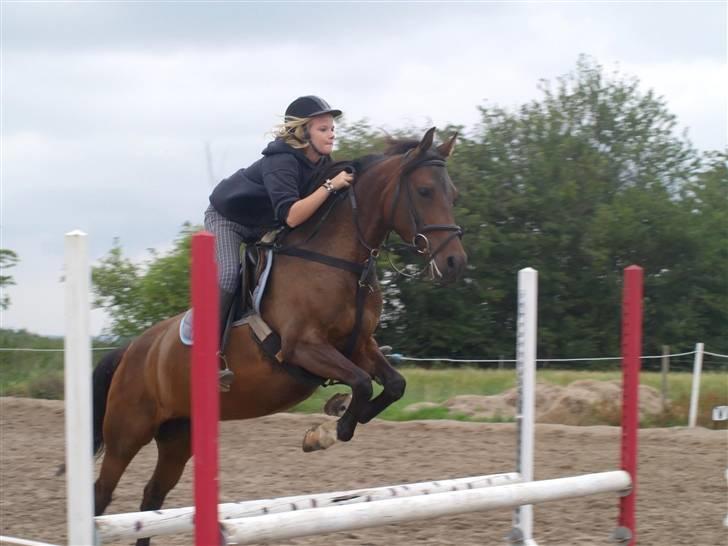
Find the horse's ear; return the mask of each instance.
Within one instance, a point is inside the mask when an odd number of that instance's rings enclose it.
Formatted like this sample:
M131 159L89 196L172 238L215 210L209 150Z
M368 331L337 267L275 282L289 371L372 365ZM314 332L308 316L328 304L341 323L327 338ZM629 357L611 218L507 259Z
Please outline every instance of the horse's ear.
M452 154L458 134L457 131L452 137L438 147L437 150L440 155L445 158L449 158Z
M420 155L426 153L431 147L433 143L436 127L432 127L427 131L417 147L417 151L416 155Z

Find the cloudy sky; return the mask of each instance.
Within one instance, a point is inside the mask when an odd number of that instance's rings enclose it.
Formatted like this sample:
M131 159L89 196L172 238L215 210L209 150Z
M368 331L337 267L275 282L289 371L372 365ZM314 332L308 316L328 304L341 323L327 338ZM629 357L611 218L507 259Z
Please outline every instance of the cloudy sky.
M477 105L513 107L538 96L538 80L555 78L574 69L579 54L588 54L605 67L640 79L643 91L651 88L663 96L694 144L702 150L726 148L726 2L401 2L14 2L1 0L1 68L0 246L18 252L21 262L9 271L17 283L7 291L13 303L0 317L0 326L48 334L63 334L63 233L78 228L89 233L91 260L102 258L118 236L127 255L142 260L148 248L167 249L185 220L200 223L213 182L256 160L286 105L300 94L318 94L345 112L348 123L367 118L373 126L389 129L412 125L456 123L471 127L478 121ZM93 333L99 333L106 322L102 311L93 312ZM211 170L204 149L211 149Z

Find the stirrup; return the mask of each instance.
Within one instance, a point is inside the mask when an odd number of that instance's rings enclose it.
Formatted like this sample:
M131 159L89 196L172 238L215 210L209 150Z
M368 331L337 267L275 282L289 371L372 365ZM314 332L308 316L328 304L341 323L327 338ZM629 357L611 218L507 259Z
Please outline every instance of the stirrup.
M219 387L221 392L229 392L231 388L232 383L235 377L233 372L229 369L225 355L221 352L218 352L218 356L224 364L224 369L220 369L218 377L219 383Z
M234 374L231 370L227 369L219 370L219 383L220 391L225 392L229 392L231 388L232 383L234 379Z

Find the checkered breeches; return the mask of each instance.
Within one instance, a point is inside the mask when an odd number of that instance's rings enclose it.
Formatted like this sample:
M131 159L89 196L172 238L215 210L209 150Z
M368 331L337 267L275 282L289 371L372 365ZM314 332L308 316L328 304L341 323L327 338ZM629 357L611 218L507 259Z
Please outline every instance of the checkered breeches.
M240 266L241 246L244 242L257 239L258 235L255 230L229 220L218 213L213 207L209 206L204 215L204 228L215 235L215 246L219 285L221 289L231 293L235 291Z

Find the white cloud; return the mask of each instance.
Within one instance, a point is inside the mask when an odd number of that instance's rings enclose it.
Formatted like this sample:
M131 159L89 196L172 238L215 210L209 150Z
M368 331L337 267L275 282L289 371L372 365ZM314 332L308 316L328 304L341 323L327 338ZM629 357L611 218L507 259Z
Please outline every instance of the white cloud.
M92 259L104 255L117 235L130 256L144 256L146 248L168 246L185 220L200 222L211 187L203 144L210 142L216 180L255 160L287 103L299 94L318 93L345 112L349 123L367 117L373 126L392 130L402 126L452 123L472 126L479 121L477 107L486 103L512 108L539 96L537 85L541 78L551 79L574 69L578 53L590 54L607 69L618 67L664 97L681 126L689 126L692 140L701 148L721 148L726 146L726 109L725 4L501 4L452 3L338 4L305 5L301 4L3 4L2 53L2 239L0 245L18 251L22 262L11 271L18 284L9 291L14 304L3 316L3 325L60 334L62 317L60 277L63 233L77 227L90 233ZM302 23L315 12L315 24Z
M728 88L728 71L724 62L706 59L699 59L691 61L680 61L645 64L623 63L623 68L625 73L638 75L643 88L653 89L666 100L668 109L676 114L679 127L689 127L689 138L699 149L725 149L728 144L728 100L725 93Z

